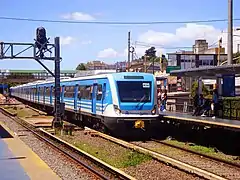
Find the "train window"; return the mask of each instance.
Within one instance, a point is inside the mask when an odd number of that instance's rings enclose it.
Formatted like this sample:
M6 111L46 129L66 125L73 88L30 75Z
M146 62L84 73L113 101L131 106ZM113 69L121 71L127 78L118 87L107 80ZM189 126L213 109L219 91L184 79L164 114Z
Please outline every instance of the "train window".
M101 100L102 98L102 85L100 84L98 84L97 91L97 100Z
M92 97L91 93L92 89L91 87L93 87L91 85L87 85L87 86L82 85L80 86L79 87L79 91L77 91L81 94L78 94L78 97L82 97L80 98L90 100Z
M151 102L151 82L132 81L131 82L125 81L118 81L117 84L118 88L118 92L121 102Z
M37 93L37 89L35 88L34 87L33 91L36 96Z
M46 87L46 91L45 95L48 96L50 96L50 87Z
M42 96L44 95L44 87L41 87L39 88L40 96Z
M55 96L55 87L52 87L52 96Z
M65 92L64 97L73 98L74 96L74 94L75 86L65 86Z
M79 99L83 98L84 100L84 94L85 86L80 85L78 89L78 97Z

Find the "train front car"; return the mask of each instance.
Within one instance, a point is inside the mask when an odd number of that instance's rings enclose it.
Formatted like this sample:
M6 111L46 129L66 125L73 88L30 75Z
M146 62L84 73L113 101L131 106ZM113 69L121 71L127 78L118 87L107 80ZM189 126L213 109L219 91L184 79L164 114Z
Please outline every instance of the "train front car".
M113 113L107 115L104 120L105 124L112 130L114 134L118 135L119 134L128 136L129 135L137 134L141 133L147 134L157 127L159 120L159 112L157 104L157 87L155 78L152 74L144 73L118 73L112 74L111 79L109 79L112 95L112 103L113 103L111 111L108 111ZM105 112L107 114L107 108Z

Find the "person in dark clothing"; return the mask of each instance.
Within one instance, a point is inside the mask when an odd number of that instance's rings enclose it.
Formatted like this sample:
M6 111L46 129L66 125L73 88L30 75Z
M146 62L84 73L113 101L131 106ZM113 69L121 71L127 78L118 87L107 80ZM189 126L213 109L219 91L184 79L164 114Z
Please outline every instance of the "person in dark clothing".
M198 106L199 97L197 92L196 92L194 97L193 98L194 111L193 116L195 116L197 114Z
M216 116L218 116L218 109L219 101L218 90L216 89L214 89L212 99L213 109L214 113L212 118L215 119Z
M165 89L161 96L163 96L161 98L161 102L163 103L161 103L163 107L163 110L161 110L165 112L166 111L167 99L167 90Z
M203 94L200 94L198 101L197 107L195 111L195 114L196 116L200 115L201 112L204 108L205 102L205 98L204 100Z
M203 117L208 116L209 116L210 113L209 113L211 109L211 100L206 99L205 102L204 106L203 107L203 112L201 116Z

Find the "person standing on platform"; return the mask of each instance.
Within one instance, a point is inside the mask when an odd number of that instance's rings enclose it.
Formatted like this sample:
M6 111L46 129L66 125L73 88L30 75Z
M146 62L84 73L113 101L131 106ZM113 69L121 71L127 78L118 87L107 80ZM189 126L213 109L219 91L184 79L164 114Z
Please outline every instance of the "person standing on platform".
M161 97L162 91L159 87L157 96L158 102L158 106L160 109L161 103Z
M195 92L195 96L193 98L194 112L192 115L193 116L197 115L198 107L199 99L198 92Z
M164 113L166 110L167 96L167 90L165 89L161 96L161 103L162 101L161 105L162 103L162 108L161 108Z
M213 117L212 117L214 120L217 115L218 117L218 108L219 102L218 104L219 100L218 91L219 90L215 89L213 91L212 101L213 111Z

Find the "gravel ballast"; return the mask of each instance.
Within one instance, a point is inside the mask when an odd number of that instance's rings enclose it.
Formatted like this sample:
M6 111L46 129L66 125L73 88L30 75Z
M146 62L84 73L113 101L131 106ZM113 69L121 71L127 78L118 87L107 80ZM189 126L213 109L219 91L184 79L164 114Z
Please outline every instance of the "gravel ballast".
M134 165L128 165L127 167L123 167L123 164L116 161L117 160L121 159L121 155L124 153L128 153L129 150L125 148L114 143L97 136L93 136L85 131L74 131L72 136L67 135L59 136L64 140L78 147L80 146L83 148L85 148L84 151L89 151L85 146L89 148L90 147L93 149L99 149L99 151L91 151L88 153L95 153L95 156L104 161L108 163L116 166L130 175L139 179L168 179L180 180L185 179L202 179L195 176L184 172L162 163L152 159L153 158L148 159L148 158ZM99 156L102 152L105 156ZM115 161L112 161L114 159Z
M182 150L174 148L153 141L149 141L145 143L141 142L132 142L132 143L140 146L168 156L189 164L194 166L208 171L229 179L240 179L240 168L234 167L231 166L226 164L217 162L192 153L186 152Z
M27 145L54 171L61 179L72 180L79 180L94 179L98 179L92 174L91 174L84 168L72 161L71 161L65 156L48 145L35 137L33 134L27 131L23 127L19 125L11 119L0 112L0 121L2 122L10 128L14 133L18 135L21 140Z

